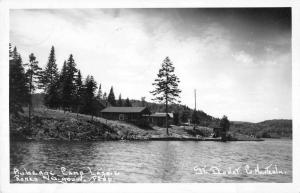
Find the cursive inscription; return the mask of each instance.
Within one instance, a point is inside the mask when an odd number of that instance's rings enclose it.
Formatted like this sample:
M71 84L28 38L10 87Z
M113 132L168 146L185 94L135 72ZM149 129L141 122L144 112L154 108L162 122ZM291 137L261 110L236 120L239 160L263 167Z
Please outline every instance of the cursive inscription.
M113 182L114 177L119 175L119 172L115 170L104 170L100 168L93 170L89 167L84 168L81 170L72 170L68 169L65 167L61 167L59 171L47 171L39 170L41 171L33 170L28 170L25 168L20 169L16 168L13 168L13 170L11 174L13 179L17 182L26 182L37 183L42 182L63 183L101 183L101 182L105 183L109 183Z
M233 167L229 167L225 169L224 169L214 166L205 166L199 167L201 166L196 166L194 167L194 171L196 175L206 175L210 174L215 175L239 175L243 174L250 175L286 175L287 173L287 171L280 170L277 165L275 165L271 164L265 167L261 167L257 164L255 167L251 167L248 165L232 168Z

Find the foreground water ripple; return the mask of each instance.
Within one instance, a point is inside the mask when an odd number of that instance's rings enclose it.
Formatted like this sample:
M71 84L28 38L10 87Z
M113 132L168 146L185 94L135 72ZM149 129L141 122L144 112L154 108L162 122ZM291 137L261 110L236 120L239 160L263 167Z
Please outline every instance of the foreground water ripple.
M102 169L113 169L118 171L119 175L114 177L113 182L139 182L144 183L149 182L153 183L160 182L199 182L197 183L209 182L292 182L292 140L278 139L274 140L268 140L261 142L229 142L225 143L217 142L209 142L169 141L125 141L103 142L12 142L10 150L10 162L11 182L17 182L13 175L13 168L20 169L54 171L58 173L62 167L75 171L83 170L89 167L93 170ZM233 170L240 167L244 169L247 165L253 169L258 166L263 169L271 164L287 174L261 175L256 175L248 174L244 172L237 175L196 174L195 167L202 168L208 168L215 167L223 171Z

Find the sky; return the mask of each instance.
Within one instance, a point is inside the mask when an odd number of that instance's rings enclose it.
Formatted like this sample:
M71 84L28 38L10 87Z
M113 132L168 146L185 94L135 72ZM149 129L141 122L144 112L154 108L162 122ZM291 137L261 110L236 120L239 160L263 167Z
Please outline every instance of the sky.
M93 75L98 84L102 84L102 90L108 93L112 85L117 98L121 92L122 98L139 99L146 96L146 101L150 101L154 97L148 92L154 90L152 85L164 58L168 56L174 65L176 74L180 80L179 87L182 91L181 96L181 104L194 108L194 89L197 89L197 109L219 118L226 114L230 120L257 122L270 119L292 119L292 71L291 48L291 10L287 8L195 8L168 8L145 9L138 8L134 9L26 9L10 10L10 41L20 52L24 62L28 62L28 54L34 53L41 67L45 67L52 44L55 48L58 67L61 69L64 60L68 59L69 55L73 54L75 61L83 76Z

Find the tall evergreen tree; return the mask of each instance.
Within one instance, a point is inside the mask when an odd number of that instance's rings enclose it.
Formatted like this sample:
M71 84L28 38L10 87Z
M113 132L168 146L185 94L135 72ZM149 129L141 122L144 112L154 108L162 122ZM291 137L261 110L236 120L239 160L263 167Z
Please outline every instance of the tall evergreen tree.
M96 110L97 108L96 113L97 111L96 115L100 116L101 114L101 112L100 114L101 110L105 108L106 104L106 93L102 94L102 91L101 84L99 84L98 91L96 97Z
M97 84L94 79L93 76L87 76L86 81L85 79L84 96L84 100L83 113L91 115L93 120L93 116L96 114L97 110L97 105L96 101L95 92L97 88Z
M70 87L69 86L70 98L69 108L73 109L76 105L76 101L75 103L76 97L75 98L76 93L76 87L75 80L76 74L78 70L76 68L76 64L74 60L73 55L71 54L67 62L67 71L68 83Z
M107 94L108 93L104 92L102 99L106 101L107 99Z
M50 85L55 83L59 74L58 75L58 70L56 62L55 51L54 46L52 46L51 49L50 54L48 58L48 61L45 68L42 73L42 76L41 81L44 87L45 92L47 93L47 91L50 87Z
M112 106L116 106L116 102L114 93L113 88L114 87L111 87L110 92L108 96L108 100L107 98L108 103Z
M155 89L149 93L153 94L155 96L154 100L165 104L165 109L166 115L168 112L168 104L177 102L181 102L178 99L181 91L182 90L178 89L179 78L174 74L174 70L175 68L169 58L170 57L166 57L163 62L161 68L158 73L154 83L151 85L155 86ZM167 135L169 135L168 126L168 116L166 116L166 131Z
M127 97L125 101L125 105L123 106L128 107L132 107L132 105L128 97Z
M75 107L75 97L76 92L75 77L75 73L77 72L76 65L76 64L73 58L73 55L71 54L68 60L64 65L62 70L61 79L61 90L62 88L61 99L62 105L65 111L66 108L70 110Z
M59 106L63 108L64 110L64 112L67 107L67 103L66 99L68 94L67 89L66 83L67 81L67 65L65 60L61 70L59 78Z
M32 52L29 56L29 62L30 63L26 64L27 68L26 74L28 78L29 91L30 97L28 105L28 111L29 129L31 126L31 115L33 110L32 105L32 95L37 87L37 85L40 81L41 73L41 69L38 65L38 60L37 62L36 58Z
M123 105L123 103L122 98L120 93L119 96L117 103L117 106L122 107Z
M84 97L83 99L84 95L84 86L82 82L82 78L80 70L79 69L75 80L76 91L75 94L75 103L77 108L76 109L77 116L78 118L78 114L82 105L83 105Z
M54 46L52 46L51 49L50 54L48 58L48 61L45 68L42 72L41 83L42 84L41 88L43 88L45 93L45 105L51 108L56 108L58 107L59 99L58 86L59 88L59 75L57 66L56 62Z
M72 81L73 81L75 74L78 70L76 68L76 64L72 54L70 54L69 58L66 64L67 64L67 73L69 77L70 75L70 79L72 79Z
M102 96L103 98L102 91L101 84L99 84L97 95L97 100L102 101Z
M21 57L19 53L17 51L16 45L13 50L10 54L12 59L17 60L17 59L21 59Z
M10 42L9 44L9 60L12 60L13 58L12 46Z
M59 108L61 106L60 93L60 84L59 77L56 77L53 81L48 87L46 94L45 92L44 102L45 100L45 105L50 108Z
M25 70L23 65L22 63L22 59L18 52L16 47L15 46L12 52L10 44L9 57L9 108L10 114L14 116L19 116L19 112L23 112L23 110L22 106L23 106L28 103L29 97L29 89L27 83L27 78L25 74Z
M105 107L109 106L108 105L107 97L107 93L105 91L102 98L102 99L104 102Z

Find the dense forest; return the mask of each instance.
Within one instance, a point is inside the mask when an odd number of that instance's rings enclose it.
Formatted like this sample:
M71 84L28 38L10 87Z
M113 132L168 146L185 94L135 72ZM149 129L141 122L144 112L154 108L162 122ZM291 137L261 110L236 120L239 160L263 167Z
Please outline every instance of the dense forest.
M92 75L87 75L85 79L82 77L80 69L79 70L72 54L64 62L61 70L58 70L55 54L55 49L52 45L47 63L44 69L40 68L39 65L38 60L33 53L29 55L28 63L24 62L16 47L12 48L10 44L9 53L10 58L9 63L10 71L9 69L10 77L9 81L10 87L10 114L13 116L18 116L19 112L22 112L24 106L29 107L29 118L33 107L36 106L36 103L43 104L46 108L56 109L95 116L99 112L107 105L116 106L131 106L129 99L123 100L120 93L118 101L116 100L113 88L112 86L109 93L103 92L102 93L101 84L98 84Z

